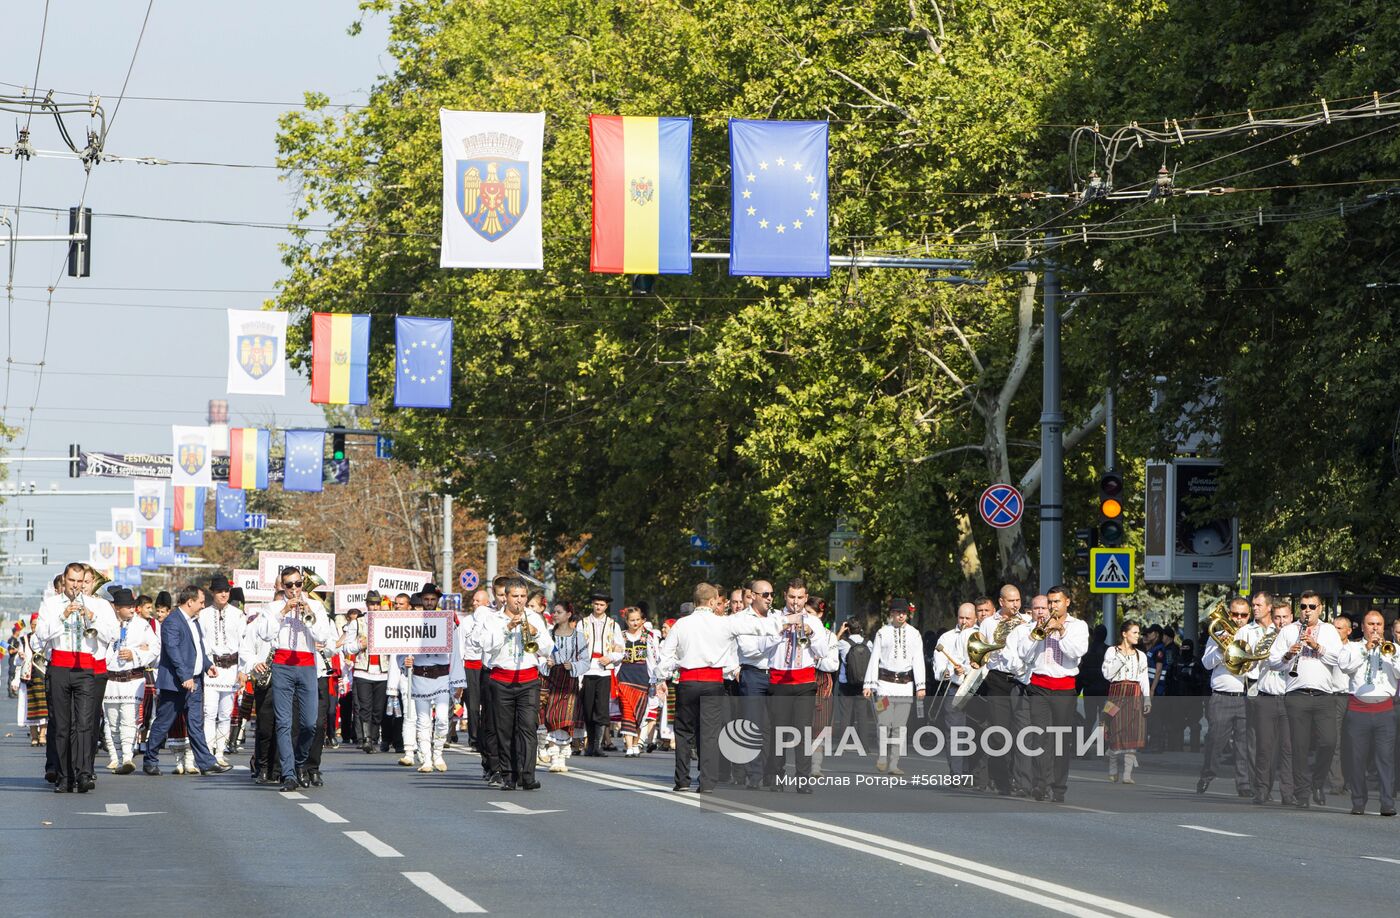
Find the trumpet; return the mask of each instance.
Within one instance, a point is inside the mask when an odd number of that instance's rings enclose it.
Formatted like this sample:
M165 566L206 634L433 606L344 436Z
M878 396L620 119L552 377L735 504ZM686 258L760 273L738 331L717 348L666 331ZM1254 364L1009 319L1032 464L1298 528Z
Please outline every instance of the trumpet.
M1032 642L1037 642L1045 640L1052 624L1060 620L1053 613L1048 616L1044 622L1036 625L1030 633L1029 637Z
M1397 652L1397 647L1395 643L1391 641L1382 641L1376 648L1382 656L1395 656Z
M522 646L524 653L533 654L537 654L539 650L539 646L536 636L536 631L529 623L527 618L523 616L519 621L522 637Z

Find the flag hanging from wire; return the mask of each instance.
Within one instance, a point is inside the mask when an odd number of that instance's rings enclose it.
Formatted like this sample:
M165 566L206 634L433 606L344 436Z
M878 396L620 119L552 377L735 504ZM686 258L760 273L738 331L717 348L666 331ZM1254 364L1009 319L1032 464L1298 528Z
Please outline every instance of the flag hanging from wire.
M399 316L396 320L396 374L395 407L428 408L449 408L451 404L451 377L453 324L451 319L426 318Z
M441 267L452 268L542 269L543 265L542 242L542 154L545 113L512 113L439 110L443 167Z
M321 404L350 404L363 405L368 403L367 375L370 337L370 315L314 313L312 319L312 375L311 402Z
M133 482L133 506L136 513L136 524L139 529L146 529L159 526L165 509L165 481L157 479L138 479Z
M286 312L229 309L228 314L229 348L227 390L229 394L284 395L286 371L285 351L288 316Z
M266 489L268 485L268 473L270 446L270 431L256 428L232 428L229 433L230 437L229 454L229 487L243 489Z
M216 485L215 502L215 530L220 531L240 531L245 529L246 499L247 491L230 487L225 483L221 482Z
M204 511L208 488L194 486L181 486L173 488L173 527L183 533L204 528Z
M591 268L593 272L639 274L691 274L689 200L690 117L642 117L591 115L590 126L593 163L593 194Z
M827 122L803 121L783 122L730 119L732 191L730 275L826 277L830 276L827 219L827 173L828 127Z
M323 489L324 432L316 430L286 430L285 435L285 461L283 487L285 491L319 492Z
M171 481L173 485L190 486L208 486L212 484L212 450L210 430L207 426L172 426L173 444L173 459Z

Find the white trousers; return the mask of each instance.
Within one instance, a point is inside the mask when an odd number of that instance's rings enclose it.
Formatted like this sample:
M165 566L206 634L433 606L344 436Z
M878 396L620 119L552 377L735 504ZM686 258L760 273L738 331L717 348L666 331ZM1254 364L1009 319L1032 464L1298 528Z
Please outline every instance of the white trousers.
M204 693L204 705L203 709L205 738L214 757L222 762L229 735L232 712L237 693L235 689L212 689L206 686Z
M110 755L118 764L133 760L137 726L137 703L135 698L104 698L104 729ZM145 682L137 683L144 689Z
M878 739L878 757L882 760L887 760L890 768L896 768L907 740L906 726L912 701L912 697L887 697L880 700L889 702L881 709L881 705L877 704L876 716Z
M411 756L410 748L417 750L421 761L430 764L443 763L443 753L449 728L450 706L450 693L447 688L447 676L436 679L414 678L412 730L409 729L409 720L405 717L405 752ZM436 684L442 682L440 691ZM408 738L413 733L413 739Z

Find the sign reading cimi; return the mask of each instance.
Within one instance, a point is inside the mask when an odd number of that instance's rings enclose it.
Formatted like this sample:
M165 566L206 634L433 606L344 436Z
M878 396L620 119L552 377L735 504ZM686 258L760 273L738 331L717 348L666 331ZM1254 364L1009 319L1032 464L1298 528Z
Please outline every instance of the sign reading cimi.
M377 655L451 653L454 613L448 610L370 610L368 617L368 653Z

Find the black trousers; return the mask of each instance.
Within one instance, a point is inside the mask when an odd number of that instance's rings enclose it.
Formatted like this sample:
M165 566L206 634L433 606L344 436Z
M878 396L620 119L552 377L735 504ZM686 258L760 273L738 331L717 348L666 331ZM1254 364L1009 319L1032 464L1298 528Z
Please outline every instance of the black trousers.
M1073 739L1068 732L1062 732L1058 745L1054 734L1044 733L1040 743L1041 753L1033 761L1033 778L1035 790L1042 793L1049 789L1055 796L1063 796L1066 791L1070 760L1073 755ZM1056 690L1032 684L1024 688L1029 703L1030 719L1033 725L1046 729L1051 727L1072 728L1076 709L1076 693L1074 689Z
M329 688L329 676L322 676L317 679L318 686L317 690L318 704L316 727L309 753L305 765L307 769L319 771L321 767L322 753L327 731L327 718L334 718L334 713ZM293 722L297 723L298 717L294 714Z
M339 714L340 734L342 741L360 743L357 717L355 712L356 704L355 692L352 690L339 697L337 703ZM333 722L327 729L333 729Z
M468 723L468 738L471 745L479 750L481 746L479 737L480 731L482 696L482 669L467 668L465 672L466 684L464 695L464 701Z
M539 714L540 680L536 678L527 682L509 683L496 683L493 688L495 730L501 755L500 771L516 783L534 780L538 742L537 730Z
M1254 797L1267 800L1271 795L1274 782L1277 778L1284 802L1294 801L1293 760L1291 738L1285 696L1261 693L1249 703L1249 726L1253 736L1254 761L1253 774Z
M786 727L798 730L799 744L790 750L795 760L795 770L797 778L809 778L811 774L811 757L806 748L806 741L813 723L816 694L815 682L799 684L770 684L769 689L772 723L771 738L773 753L767 764L769 776L775 779L785 768L787 753L778 751L779 731Z
M496 728L496 705L495 696L498 683L489 677L489 670L483 668L479 684L481 695L481 721L477 735L478 745L482 758L483 774L487 776L504 772L501 749Z
M767 774L767 763L773 757L772 736L769 724L768 698L770 694L770 676L769 671L756 666L745 664L740 668L739 693L744 699L740 706L745 719L758 726L764 739L764 747L760 754L745 767L747 781L753 783L761 782Z
M375 746L379 744L383 719L387 703L387 680L372 681L362 677L354 679L354 718L356 723L355 736L360 744Z
M724 697L725 689L721 681L682 681L677 684L675 735L675 786L690 787L690 759L693 750L699 759L699 787L703 790L714 788L717 778L718 752L718 737L723 725L723 706L720 702L703 703L705 698Z
M1350 793L1353 807L1364 809L1368 799L1368 785L1367 776L1371 763L1375 764L1378 772L1380 809L1384 811L1394 811L1394 750L1396 742L1396 719L1393 710L1376 712L1348 711L1345 721L1345 741L1352 773L1350 777Z
M1306 690L1296 690L1285 695L1293 749L1293 769L1295 800L1299 802L1309 802L1314 787L1325 787L1337 741L1337 722L1335 701L1331 693L1313 694ZM1309 752L1315 752L1314 762L1310 769Z
M92 708L96 706L95 679L91 671L49 665L47 670L48 686L49 723L48 738L53 747L54 767L60 785L76 783L80 773L90 773L94 755L94 733L96 721Z
M270 682L266 685L254 687L255 737L253 758L255 773L271 776L280 775L280 761L277 748L275 715Z
M587 752L598 751L602 743L603 734L610 722L611 679L607 676L583 676L580 700L588 736Z
M1233 740L1233 772L1237 793L1243 793L1252 791L1253 755L1247 717L1245 696L1214 693L1207 698L1206 707L1208 730L1205 741L1200 779L1208 781L1215 777L1219 758L1228 740Z
M996 670L989 670L978 693L985 698L986 704L983 710L985 714L984 729L1002 727L1014 738L1014 706L1020 702L1021 687L1019 682L1006 673ZM987 765L992 783L1000 794L1005 795L1011 792L1012 750L1008 749L1005 753L998 755L987 755Z

